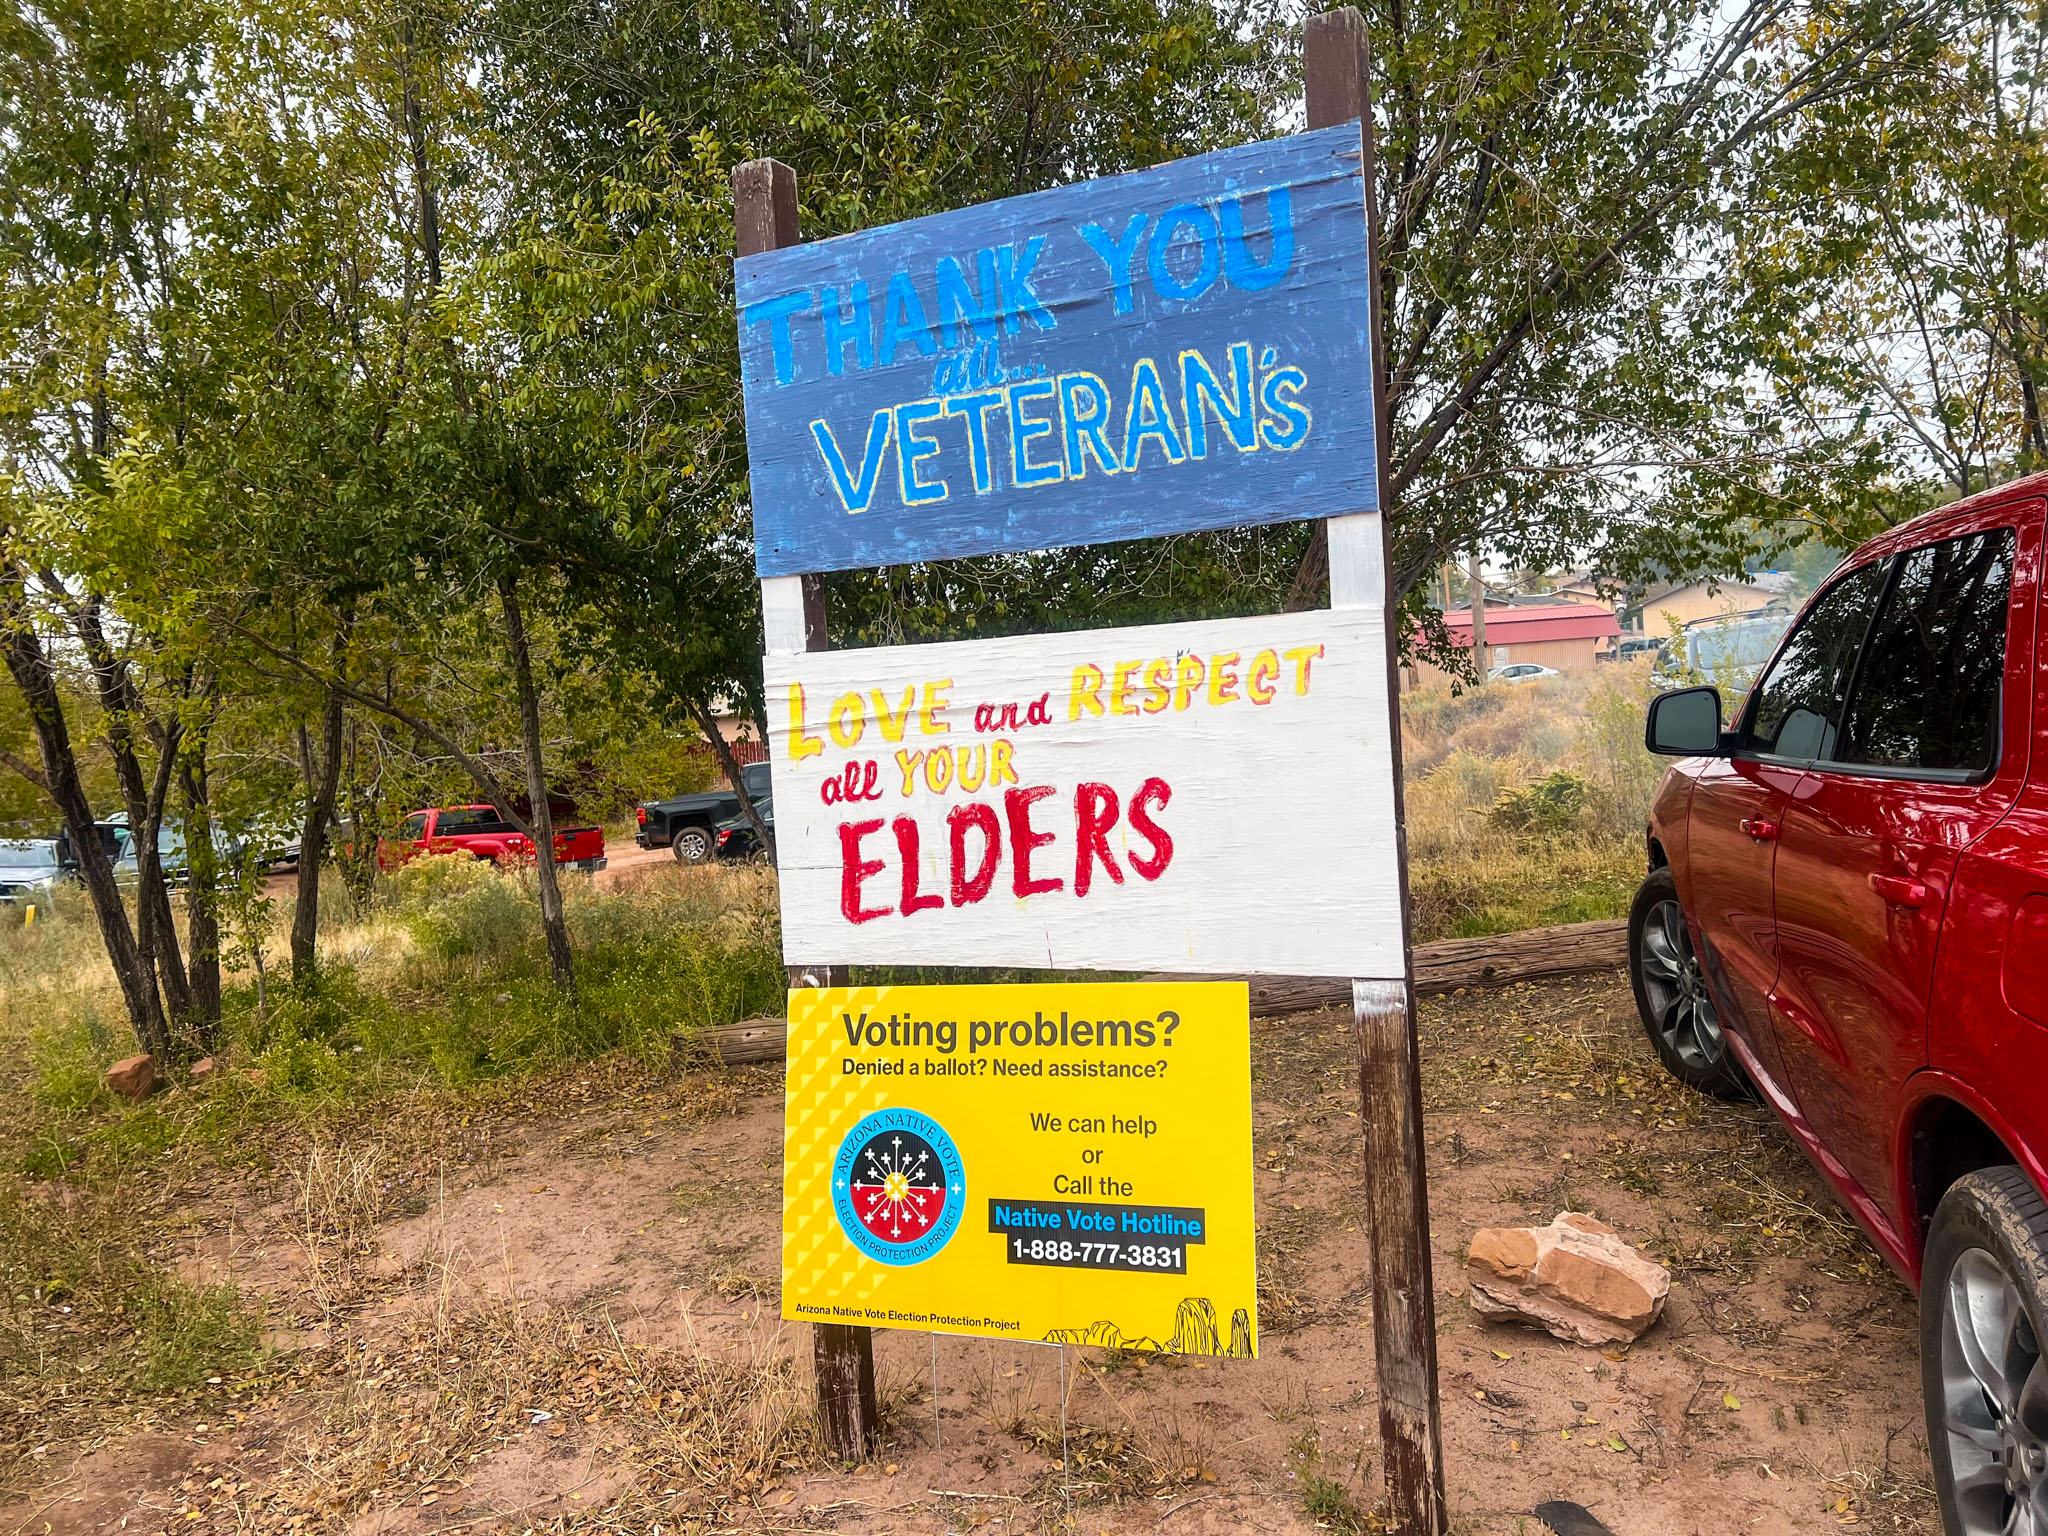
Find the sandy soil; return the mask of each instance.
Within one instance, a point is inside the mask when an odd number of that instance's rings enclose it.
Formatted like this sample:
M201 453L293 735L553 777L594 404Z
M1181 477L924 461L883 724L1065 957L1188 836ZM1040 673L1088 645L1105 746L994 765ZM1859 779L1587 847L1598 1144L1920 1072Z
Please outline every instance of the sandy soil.
M1330 1015L1257 1024L1254 1041L1263 1357L1254 1362L1150 1358L907 1333L876 1334L887 1440L872 1464L836 1471L773 1426L800 1410L809 1330L777 1320L780 1102L778 1076L764 1070L652 1083L588 1072L490 1136L490 1155L426 1163L425 1140L366 1132L355 1150L397 1194L361 1225L309 1233L285 1187L238 1184L181 1203L181 1262L269 1297L283 1371L180 1421L77 1444L52 1425L48 1481L29 1503L0 1509L0 1531L346 1530L351 1536L465 1530L1125 1531L1372 1529L1378 1458L1367 1245L1363 1236L1348 1019ZM1426 1095L1446 1462L1457 1531L1537 1536L1533 1505L1555 1497L1583 1502L1621 1536L1935 1529L1917 1398L1913 1298L1844 1220L1765 1110L1684 1095L1657 1074L1620 977L1425 1003ZM1461 1252L1476 1226L1548 1219L1563 1208L1595 1212L1674 1268L1668 1313L1635 1347L1602 1352L1477 1320L1463 1294Z

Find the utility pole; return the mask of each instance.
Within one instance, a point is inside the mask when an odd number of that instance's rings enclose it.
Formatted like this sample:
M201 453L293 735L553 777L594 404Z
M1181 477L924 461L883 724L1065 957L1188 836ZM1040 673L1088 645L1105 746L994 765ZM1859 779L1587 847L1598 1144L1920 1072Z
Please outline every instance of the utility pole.
M1485 682L1489 671L1487 643L1485 636L1485 588L1482 576L1480 551L1475 544L1469 556L1468 563L1469 587L1472 617L1473 654L1479 682Z

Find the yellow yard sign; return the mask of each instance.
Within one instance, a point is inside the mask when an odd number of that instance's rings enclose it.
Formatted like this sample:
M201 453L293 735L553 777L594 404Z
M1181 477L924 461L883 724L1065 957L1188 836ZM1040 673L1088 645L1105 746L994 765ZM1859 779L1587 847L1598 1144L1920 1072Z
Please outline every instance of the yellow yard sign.
M1253 1355L1257 1335L1250 1109L1248 988L1242 983L1120 983L797 990L789 994L782 1310L784 1318L1207 1354Z

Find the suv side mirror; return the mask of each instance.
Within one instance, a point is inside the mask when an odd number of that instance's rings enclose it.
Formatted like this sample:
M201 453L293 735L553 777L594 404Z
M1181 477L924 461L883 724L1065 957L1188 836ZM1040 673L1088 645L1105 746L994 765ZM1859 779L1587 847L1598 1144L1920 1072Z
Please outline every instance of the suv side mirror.
M1717 688L1709 686L1686 688L1659 696L1650 702L1646 716L1645 747L1654 754L1678 756L1722 756L1721 705Z

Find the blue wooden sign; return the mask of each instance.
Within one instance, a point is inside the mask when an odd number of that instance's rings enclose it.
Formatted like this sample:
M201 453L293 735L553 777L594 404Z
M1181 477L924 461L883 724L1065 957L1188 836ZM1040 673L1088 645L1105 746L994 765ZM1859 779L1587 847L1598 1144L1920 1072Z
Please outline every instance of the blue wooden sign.
M1091 543L1376 509L1370 294L1359 127L1353 123L745 258L737 263L738 308L758 571L763 577Z

